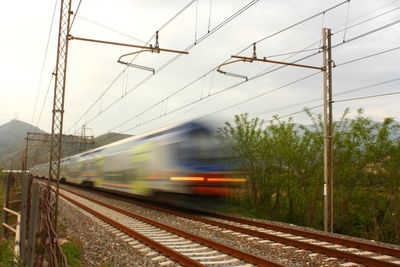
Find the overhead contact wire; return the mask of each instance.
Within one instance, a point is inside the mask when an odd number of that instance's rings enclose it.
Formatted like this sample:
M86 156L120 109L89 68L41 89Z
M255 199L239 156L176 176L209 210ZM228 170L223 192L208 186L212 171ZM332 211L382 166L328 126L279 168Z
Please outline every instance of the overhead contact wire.
M197 40L197 43L194 43L190 45L185 49L182 51L188 51L212 34L242 13L260 0L253 0L245 6L228 18L212 29L209 33L205 34ZM145 78L140 82L128 91L127 94L128 94L135 90L151 78L155 76L153 75L149 75L149 76ZM158 69L156 73L158 73L176 60L182 55L178 54ZM109 109L122 99L123 98L118 98L103 110L103 113L107 110ZM93 117L87 122L90 123L100 115L97 115ZM214 68L207 73L210 73L216 69ZM203 75L198 79L200 79L205 75Z
M36 109L40 91L40 89L42 82L45 64L47 57L49 45L51 37L51 34L53 26L55 15L56 9L58 2L58 0L56 0L55 3L53 11L52 19L51 20L49 32L46 46L45 51L44 59L43 59L40 77L36 96L35 101L34 108L31 121L31 125L33 124L35 115L36 113ZM31 128L29 129L32 129L32 125Z

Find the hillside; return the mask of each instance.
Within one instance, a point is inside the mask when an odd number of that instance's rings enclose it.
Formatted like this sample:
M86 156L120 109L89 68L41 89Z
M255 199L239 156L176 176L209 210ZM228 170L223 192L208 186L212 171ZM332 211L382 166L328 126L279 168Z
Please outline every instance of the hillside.
M45 133L45 132L27 123L17 120L12 120L10 122L0 126L0 168L7 169L20 169L22 166L22 161L24 156L25 144L25 139L27 131L32 132ZM28 149L28 168L32 166L46 162L49 160L49 143L37 142L30 142ZM95 138L93 148L99 147L128 137L129 135L114 133L109 133ZM79 153L92 148L91 145L64 143L63 146L64 157Z
M1 126L0 127L0 151L5 148L9 146L14 144L14 143L23 139L26 137L26 132L36 132L43 133L45 132L41 130L30 124L17 120L13 120Z

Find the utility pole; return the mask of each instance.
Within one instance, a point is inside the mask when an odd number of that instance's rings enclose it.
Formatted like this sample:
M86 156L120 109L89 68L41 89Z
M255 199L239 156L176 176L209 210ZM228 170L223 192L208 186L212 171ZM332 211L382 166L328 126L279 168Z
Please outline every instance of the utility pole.
M26 143L24 155L25 157L25 161L24 165L27 167L28 166L29 142L33 142L34 141L36 142L49 143L51 139L51 134L45 133L27 132L27 135L25 139ZM73 144L86 145L84 146L90 145L94 146L94 136L89 136L85 135L84 137L76 135L63 135L62 140L63 140L63 144Z
M323 48L322 46L323 54L323 81L324 97L323 95L324 103L324 231L329 232L333 232L333 146L332 115L332 70L331 47L331 30L327 28L323 28L322 32Z
M56 180L56 193L54 202L50 200L50 204L53 209L52 217L54 223L54 227L57 227L57 218L60 172L60 163L62 155L62 141L64 106L64 102L66 78L67 67L68 45L68 39L70 28L71 0L62 0L61 5L59 29L57 56L57 60L55 74L55 82L53 104L52 129L51 133L50 146L49 169L49 178L48 182L49 198L52 195L50 190L51 184L51 180Z
M280 61L270 60L265 57L261 58L257 58L256 49L256 43L253 44L253 53L252 57L234 56L230 57L236 60L226 62L218 66L217 71L225 75L244 79L247 81L248 77L241 75L224 71L220 69L223 66L239 62L247 62L251 63L255 61L299 67L319 70L323 72L324 117L324 185L323 189L324 203L324 231L329 232L333 232L333 171L334 167L333 154L333 145L332 114L332 69L331 46L331 29L323 28L322 33L323 47L322 45L323 63L323 67L306 65Z

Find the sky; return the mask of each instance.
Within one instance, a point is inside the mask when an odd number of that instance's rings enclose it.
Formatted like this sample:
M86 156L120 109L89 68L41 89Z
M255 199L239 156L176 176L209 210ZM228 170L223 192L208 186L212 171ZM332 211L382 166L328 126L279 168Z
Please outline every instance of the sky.
M164 52L158 53L143 52L136 58L127 55L124 60L155 69L155 74L116 63L121 55L134 52L140 49L73 40L69 42L69 50L65 99L64 134L80 134L82 125L86 125L88 134L98 135L113 131L131 134L138 134L167 125L197 118L216 120L220 122L232 119L233 115L243 113L269 120L275 115L284 116L293 113L294 122L308 124L312 122L301 109L322 104L322 73L316 70L294 67L286 67L275 70L282 65L260 62L241 62L221 67L225 71L249 77L249 81L221 74L214 69L234 55L251 57L253 53L251 45L256 42L257 58L269 57L273 60L292 62L320 51L322 27L332 28L332 58L336 66L333 70L333 117L338 119L348 106L351 111L350 116L355 116L357 108L363 108L367 116L379 121L386 117L392 117L399 121L400 81L400 23L395 23L400 17L400 0L353 0L316 17L271 37L265 38L305 19L343 2L339 0L287 0L258 0L225 24L227 19L253 1L249 0L169 0L113 0L82 0L70 33L77 37L140 45L144 45L159 29L159 43L161 48L183 50L191 46L188 55L183 55L166 65L176 54ZM2 2L0 57L0 126L15 118L33 124L46 131L51 131L51 114L54 83L52 76L56 61L60 1L42 1L15 0ZM322 54L318 53L298 63L322 67ZM344 100L379 94L391 95L340 102ZM80 1L74 0L71 8L75 12ZM373 31L392 22L396 24L377 31ZM186 6L185 10L168 23L166 23ZM317 107L312 112L321 113L323 107Z

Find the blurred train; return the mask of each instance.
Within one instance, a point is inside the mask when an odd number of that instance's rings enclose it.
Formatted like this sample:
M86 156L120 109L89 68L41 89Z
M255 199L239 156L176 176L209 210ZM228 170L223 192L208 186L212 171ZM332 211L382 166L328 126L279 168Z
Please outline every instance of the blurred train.
M61 160L61 182L69 182L76 183L91 187L97 187L111 189L148 198L154 198L172 202L211 198L215 196L229 196L233 190L245 182L244 178L235 177L231 167L226 162L227 157L221 144L214 135L214 129L207 122L192 121L180 125L168 127L128 138L91 150L65 158ZM35 177L47 177L49 167L47 163L32 167L30 171Z

